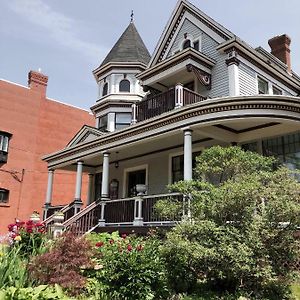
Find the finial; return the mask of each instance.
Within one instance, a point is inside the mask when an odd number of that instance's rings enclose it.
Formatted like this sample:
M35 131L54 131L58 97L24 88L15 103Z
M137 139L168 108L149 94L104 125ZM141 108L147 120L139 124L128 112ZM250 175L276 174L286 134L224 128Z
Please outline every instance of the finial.
M131 24L134 20L134 11L132 9L131 14Z

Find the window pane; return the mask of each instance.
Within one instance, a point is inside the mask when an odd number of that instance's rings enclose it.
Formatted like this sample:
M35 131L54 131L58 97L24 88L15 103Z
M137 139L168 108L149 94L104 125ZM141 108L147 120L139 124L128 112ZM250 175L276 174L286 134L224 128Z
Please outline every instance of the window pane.
M124 79L123 81L122 79L119 85L119 91L122 92L130 92L130 82L128 80Z
M0 203L7 203L8 201L9 191L5 189L0 189Z
M103 87L103 89L102 96L103 96L107 95L108 91L108 83L105 83Z
M3 151L3 144L4 136L0 135L0 151Z
M259 94L268 94L268 82L258 77L258 90Z
M4 137L3 138L3 144L2 149L4 152L8 152L8 142L9 140L7 136L6 136Z
M273 86L273 94L276 95L282 95L282 90L279 89Z
M195 41L194 44L194 49L198 51L199 49L199 41Z
M116 123L123 123L127 124L129 123L130 125L131 121L131 113L117 113L116 116Z
M103 116L99 118L99 122L98 129L103 130L107 130L107 115Z

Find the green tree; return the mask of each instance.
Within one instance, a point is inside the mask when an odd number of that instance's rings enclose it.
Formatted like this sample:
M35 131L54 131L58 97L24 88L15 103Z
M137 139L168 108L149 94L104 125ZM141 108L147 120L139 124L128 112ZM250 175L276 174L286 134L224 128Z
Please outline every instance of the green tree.
M191 207L192 219L181 223L168 233L166 242L163 248L163 254L167 262L169 278L176 292L191 291L197 283L201 282L211 289L215 289L223 291L246 291L261 300L265 296L269 299L289 299L286 287L291 277L293 264L299 257L299 244L294 235L295 231L300 223L300 186L288 169L277 164L274 158L260 156L258 153L246 152L237 147L224 148L217 146L206 150L198 157L194 180L187 182L179 182L169 187L173 191L177 191L189 196L191 200ZM167 215L170 206L174 215L174 204L167 201L160 201L156 207L162 215ZM178 211L183 208L177 205Z

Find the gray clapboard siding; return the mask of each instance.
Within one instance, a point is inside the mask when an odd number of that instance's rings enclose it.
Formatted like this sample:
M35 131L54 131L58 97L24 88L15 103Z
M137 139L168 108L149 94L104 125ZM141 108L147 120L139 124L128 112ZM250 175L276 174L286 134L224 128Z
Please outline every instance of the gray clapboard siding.
M173 55L176 51L180 50L180 47L185 33L192 35L194 40L200 39L200 51L204 54L216 61L216 65L212 68L212 89L206 93L204 93L204 96L208 96L212 98L216 97L229 96L228 70L225 62L226 58L226 54L222 54L217 51L216 48L219 44L189 20L185 19L182 26L179 31L167 55L167 58Z
M254 70L242 63L240 63L239 66L239 80L240 94L243 95L253 95L257 93L257 89L256 74Z

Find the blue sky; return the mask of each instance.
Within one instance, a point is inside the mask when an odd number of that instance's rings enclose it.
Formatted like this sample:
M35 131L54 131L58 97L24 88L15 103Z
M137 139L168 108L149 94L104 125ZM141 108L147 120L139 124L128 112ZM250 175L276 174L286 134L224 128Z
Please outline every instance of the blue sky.
M10 0L0 2L1 17L0 22L0 78L27 86L27 75L29 70L41 68L42 72L50 77L47 92L48 97L87 109L93 105L97 98L97 86L91 71L99 65L129 23L131 10L134 10L136 26L151 54L178 0L85 0ZM267 40L276 35L287 33L292 39L291 47L292 67L295 72L300 74L300 0L283 0L190 0L193 4L234 33L253 47L262 46L269 51Z

